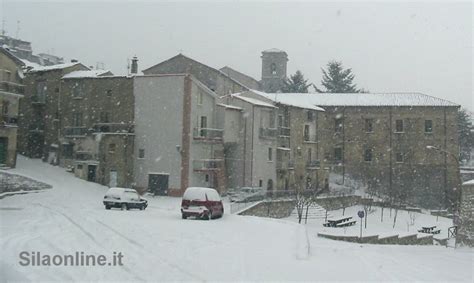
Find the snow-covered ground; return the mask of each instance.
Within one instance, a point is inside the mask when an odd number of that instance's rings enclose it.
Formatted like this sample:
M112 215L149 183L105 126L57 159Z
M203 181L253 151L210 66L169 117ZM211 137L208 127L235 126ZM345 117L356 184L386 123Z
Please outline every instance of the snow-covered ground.
M15 280L46 280L69 281L73 280L146 281L243 281L282 280L339 281L343 280L366 281L458 281L473 282L473 249L455 249L438 246L386 246L354 244L329 240L315 237L316 223L309 223L307 227L288 220L278 220L226 214L223 218L211 221L182 220L179 213L180 199L165 197L149 198L149 207L144 211L105 210L101 202L107 188L75 178L61 168L53 167L38 160L30 160L18 157L18 168L8 172L24 175L52 185L52 189L40 193L10 196L0 200L0 239L1 257L0 281ZM77 251L89 254L103 254L108 256L116 252L123 253L123 266L81 267L56 267L20 266L19 255L22 251L35 251L50 255L73 254Z

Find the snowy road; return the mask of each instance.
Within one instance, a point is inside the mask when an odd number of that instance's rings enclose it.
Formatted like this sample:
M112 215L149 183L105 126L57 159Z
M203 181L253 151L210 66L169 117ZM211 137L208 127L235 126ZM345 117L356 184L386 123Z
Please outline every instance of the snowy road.
M52 185L53 189L40 193L13 196L0 200L0 244L2 252L0 281L9 280L58 280L164 281L177 280L191 281L256 280L356 280L360 281L401 280L472 281L473 250L455 250L437 246L383 246L351 244L316 238L313 233L307 233L305 227L288 221L228 215L214 221L182 220L179 213L180 199L164 197L149 199L149 207L144 211L105 210L101 202L106 187L80 180L60 168L50 166L39 161L19 158L18 167L10 172L27 176ZM19 255L22 251L37 252L53 255L72 254L76 252L109 256L116 252L123 253L123 266L70 267L19 266Z

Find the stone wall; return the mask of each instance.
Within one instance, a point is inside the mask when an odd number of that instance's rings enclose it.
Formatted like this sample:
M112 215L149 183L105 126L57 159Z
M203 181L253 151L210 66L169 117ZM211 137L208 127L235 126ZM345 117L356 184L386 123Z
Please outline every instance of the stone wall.
M420 237L417 236L417 234L408 235L400 237L399 235L395 235L387 237L381 237L377 235L364 236L361 238L357 236L335 235L328 234L324 233L318 233L318 237L342 241L359 243L378 244L406 245L433 245L433 237L432 235Z
M474 246L474 218L473 214L474 192L474 181L470 181L463 184L462 189L461 199L460 216L460 222L457 233L456 240L456 245L465 246Z
M246 215L263 217L276 218L282 218L289 217L291 213L295 207L295 201L291 200L278 200L276 201L262 201L238 214L241 215Z

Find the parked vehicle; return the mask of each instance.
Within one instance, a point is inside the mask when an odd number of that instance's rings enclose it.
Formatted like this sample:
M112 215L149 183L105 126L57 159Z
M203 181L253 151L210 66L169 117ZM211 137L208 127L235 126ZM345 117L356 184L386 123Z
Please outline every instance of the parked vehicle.
M233 191L233 192L229 197L230 201L233 202L249 202L263 200L265 196L265 191L263 188L257 187L243 187Z
M210 219L218 217L222 217L224 213L224 209L223 204L221 198L219 194L216 190L211 188L193 187L188 187L183 195L181 207L182 218L185 219L191 216L204 219Z
M127 188L110 188L106 193L103 200L103 205L104 203L106 209L109 209L113 207L120 208L123 210L128 210L132 208L137 208L143 211L147 207L148 203L146 199L139 196L135 190Z

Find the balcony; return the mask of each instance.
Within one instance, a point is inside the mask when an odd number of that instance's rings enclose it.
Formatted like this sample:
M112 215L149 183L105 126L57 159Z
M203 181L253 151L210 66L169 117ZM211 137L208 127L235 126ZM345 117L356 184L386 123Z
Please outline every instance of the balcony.
M223 164L223 159L202 159L200 160L193 160L193 171L200 172L212 171L216 171L220 169Z
M83 137L87 135L87 128L85 127L65 127L64 130L64 135L67 137Z
M38 95L33 95L32 97L31 95L32 104L39 105L44 105L46 102L46 98L43 94L42 96Z
M288 161L288 163L287 167L289 170L293 170L295 168L295 164L294 161Z
M307 161L306 166L307 169L316 169L320 168L320 160L310 160L312 161Z
M3 115L0 120L0 125L16 126L18 121L18 117L17 116Z
M268 139L272 139L276 138L278 130L276 129L278 128L266 128L260 127L259 132L259 137L262 138Z
M317 143L317 136L314 134L307 134L309 135L304 135L303 137L303 141L306 143Z
M281 137L290 137L291 131L289 127L278 127L278 135Z
M224 130L223 129L203 128L194 128L193 131L193 137L195 140L212 141L222 141L223 139Z
M134 133L134 125L129 123L97 123L95 124L94 124L92 129L93 133Z
M12 82L6 81L1 81L0 84L0 91L11 92L9 93L20 94L24 94L24 85Z

